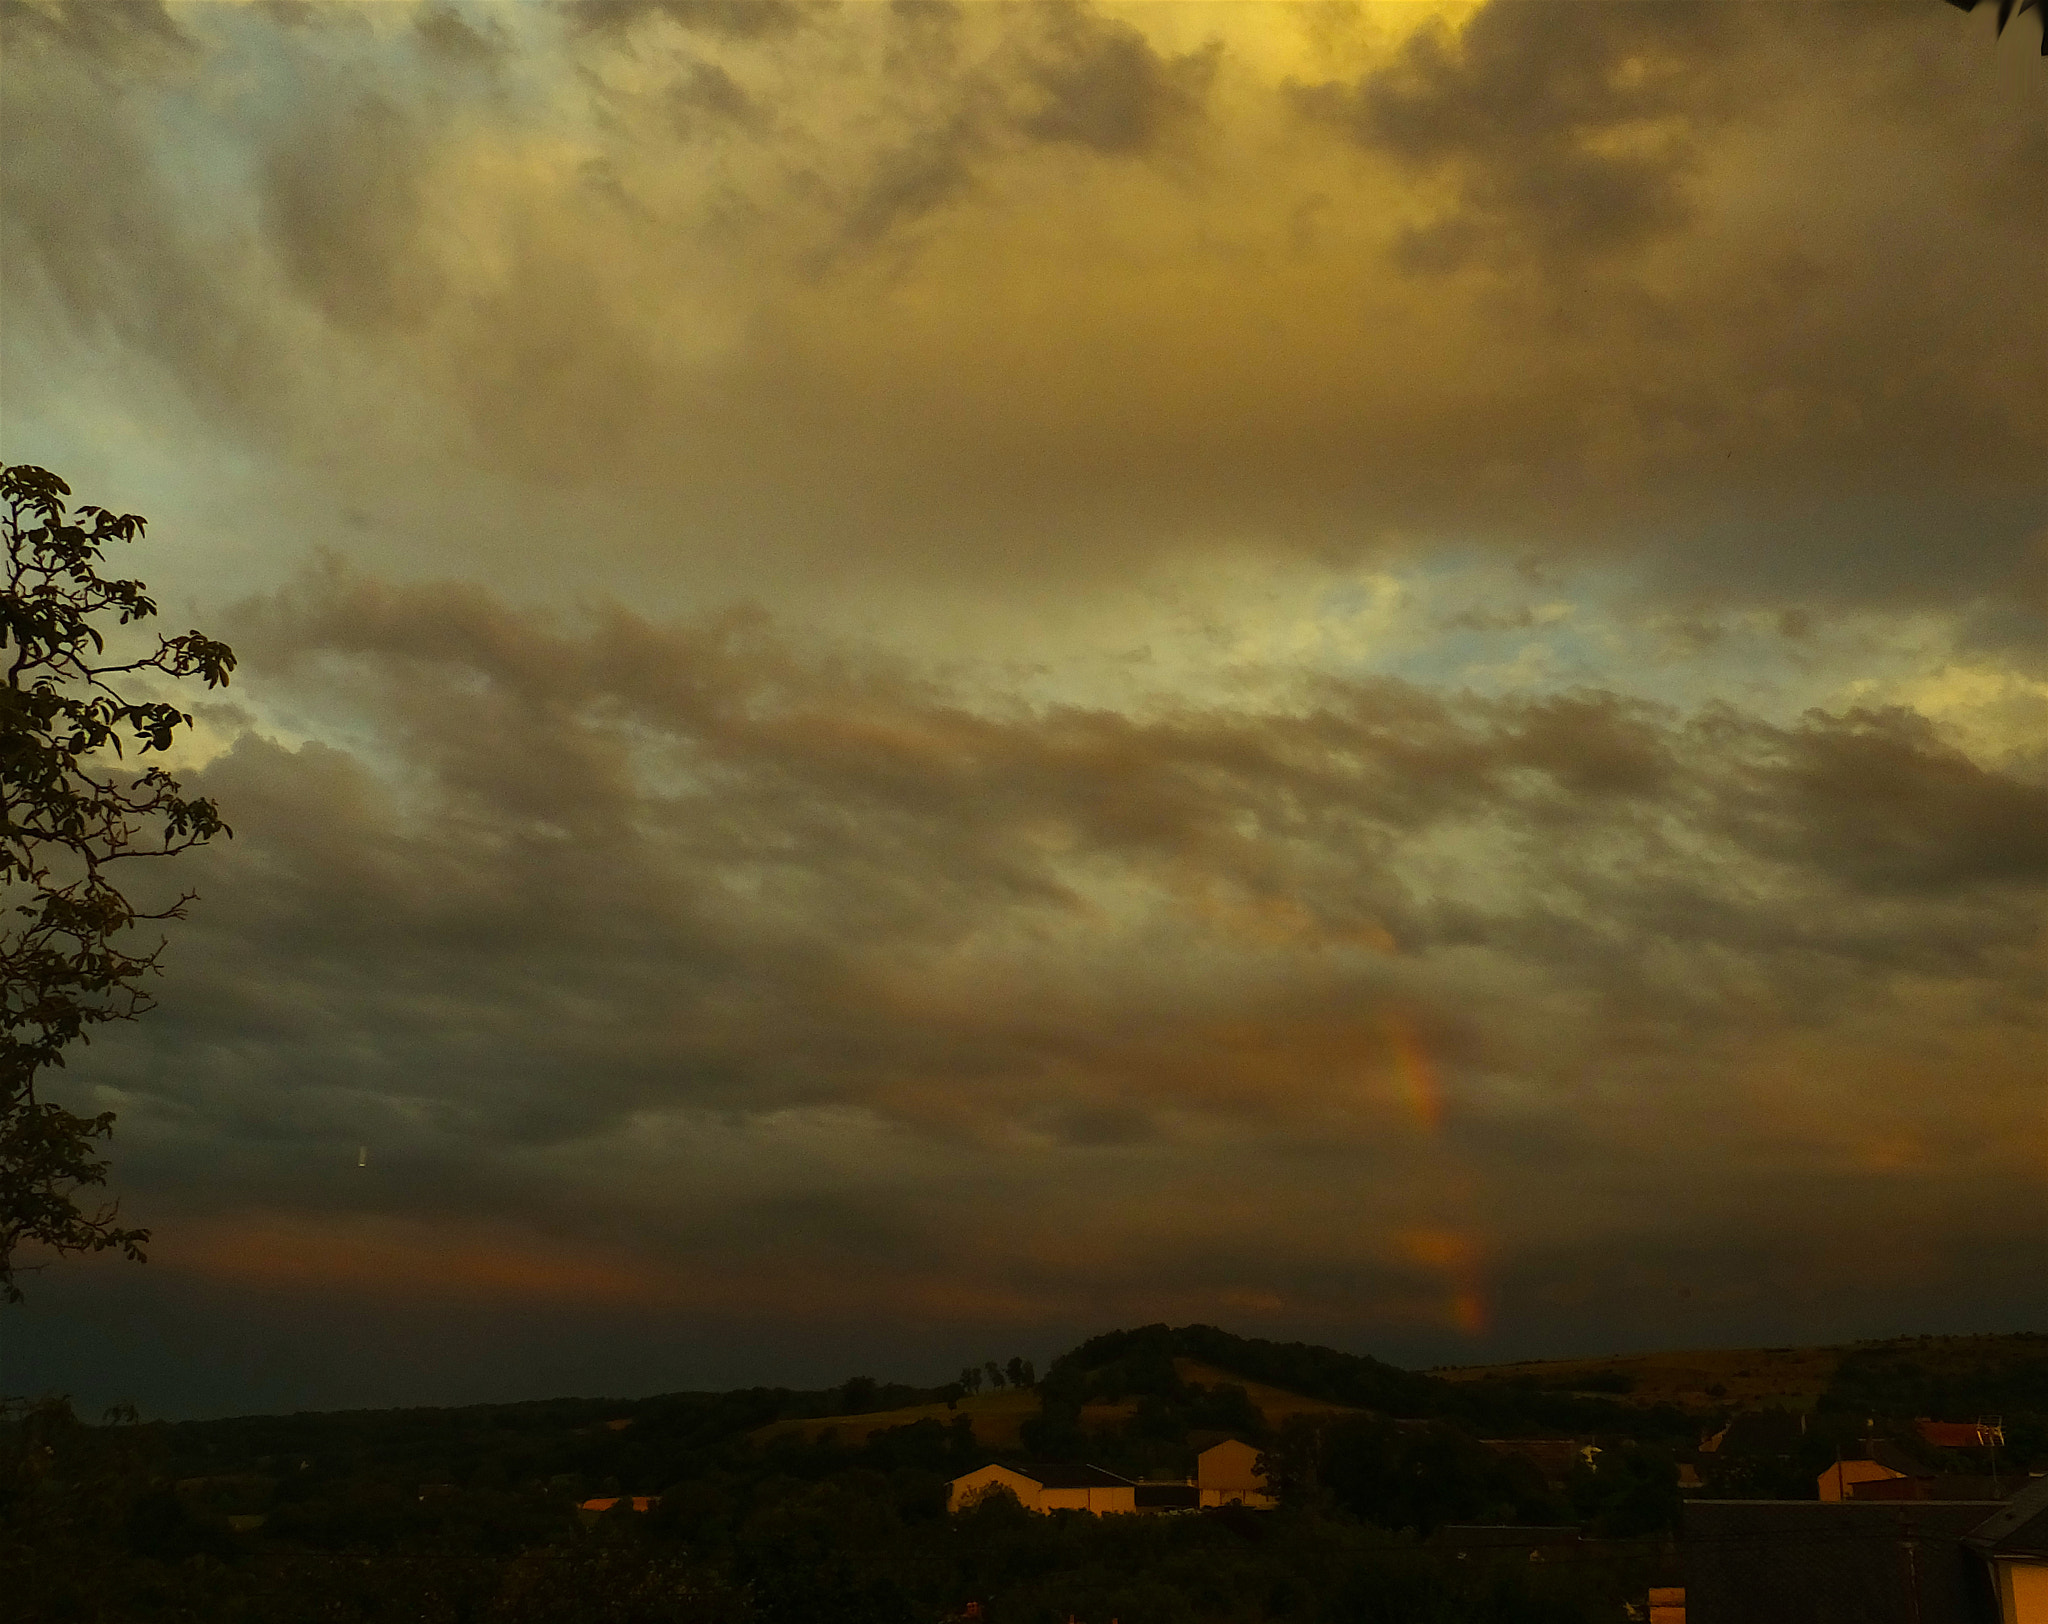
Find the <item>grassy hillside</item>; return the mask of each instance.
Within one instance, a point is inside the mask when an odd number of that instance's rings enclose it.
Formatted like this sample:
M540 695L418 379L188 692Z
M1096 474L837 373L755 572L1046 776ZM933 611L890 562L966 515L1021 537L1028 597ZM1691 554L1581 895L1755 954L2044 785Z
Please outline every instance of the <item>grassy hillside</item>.
M1825 1388L1830 1371L1777 1359L1765 1383L1735 1376L1742 1359L1692 1370L1675 1380L1652 1380L1653 1362L1627 1377L1600 1368L1600 1361L1458 1372L1455 1380L1401 1369L1368 1357L1317 1346L1241 1338L1211 1326L1154 1325L1098 1335L1053 1362L1038 1386L966 1396L954 1389L886 1407L785 1413L750 1433L755 1446L835 1444L857 1449L899 1430L921 1426L949 1434L964 1424L966 1438L983 1448L1055 1459L1086 1457L1134 1471L1181 1472L1204 1438L1227 1434L1264 1444L1299 1419L1334 1421L1368 1414L1443 1421L1479 1437L1637 1435L1678 1443L1697 1435L1691 1414L1747 1401L1749 1388ZM1730 1381L1747 1382L1743 1397L1728 1398ZM1643 1392L1623 1403L1620 1391L1639 1386Z
M951 1402L930 1402L870 1413L782 1419L755 1430L749 1437L760 1446L791 1437L814 1443L830 1433L840 1445L855 1448L876 1434L930 1420L951 1428L959 1417L967 1420L976 1442L990 1448L1012 1450L1020 1448L1020 1425L1039 1414L1042 1405L1036 1389L1006 1389L998 1392L968 1395Z
M952 1402L927 1403L868 1413L782 1419L758 1429L750 1435L759 1446L793 1438L815 1443L830 1434L843 1446L859 1446L876 1434L930 1420L949 1427L965 1417L976 1442L993 1449L1016 1450L1023 1448L1022 1425L1043 1413L1043 1396L1036 1388L969 1395ZM1295 1416L1334 1417L1359 1413L1356 1408L1292 1392L1183 1355L1170 1361L1177 1379L1191 1387L1240 1386L1269 1429L1277 1430ZM1112 1401L1092 1401L1080 1405L1080 1425L1091 1434L1122 1426L1138 1415L1139 1403L1135 1398Z
M1357 1407L1299 1394L1281 1387L1250 1379L1243 1375L1192 1358L1178 1357L1173 1360L1174 1370L1183 1382L1196 1386L1236 1385L1242 1387L1251 1403L1260 1413L1269 1428L1277 1430L1295 1416L1333 1417L1360 1413Z
M1174 1328L1161 1324L1097 1335L1052 1363L1044 1387L1077 1398L1118 1401L1129 1395L1172 1395L1182 1384L1174 1372L1175 1360L1188 1359L1231 1374L1234 1384L1259 1383L1331 1404L1407 1416L1430 1414L1442 1401L1442 1384L1432 1378L1365 1356L1314 1345L1243 1338L1206 1324Z
M1839 1365L1842 1350L1830 1348L1764 1348L1675 1351L1444 1369L1433 1373L1450 1382L1522 1382L1550 1391L1614 1398L1638 1405L1666 1403L1688 1410L1764 1407L1811 1409L1828 1389Z
M1431 1373L1449 1383L1514 1383L1552 1392L1608 1396L1633 1405L1670 1404L1686 1410L1860 1408L1883 1414L1970 1418L1980 1411L2048 1408L2048 1335L2022 1334L1909 1337L1828 1346L1689 1350L1440 1369Z
M769 1390L88 1427L57 1402L0 1410L0 1590L21 1618L396 1624L551 1624L593 1617L593 1596L617 1624L656 1624L687 1597L692 1624L889 1624L944 1617L968 1597L992 1598L994 1619L1105 1618L1279 1620L1324 1624L1391 1618L1607 1624L1645 1587L1681 1509L1677 1461L1740 1408L1810 1407L1805 1426L1758 1424L1698 1465L1714 1497L1810 1498L1818 1471L1864 1436L1869 1417L1933 1470L1982 1472L1980 1458L1925 1445L1910 1419L2003 1417L2002 1470L2048 1469L2048 1336L1916 1338L1821 1348L1697 1350L1417 1373L1330 1348L1239 1338L1213 1327L1156 1325L1105 1333L1055 1360L1039 1384L975 1394L855 1378L826 1391ZM1006 1501L949 1516L948 1481L1004 1453L1094 1463L1135 1479L1185 1480L1204 1444L1227 1433L1268 1448L1299 1514L1250 1532L1208 1518L1034 1519ZM1578 1525L1590 1534L1585 1561L1484 1570L1434 1550L1431 1531L1464 1522ZM1597 1438L1599 1454L1547 1477L1528 1451L1489 1447L1485 1439ZM1487 1587L1600 1581L1597 1601ZM1391 1613L1380 1604L1400 1584L1414 1605ZM598 1498L615 1502L603 1517L577 1509Z

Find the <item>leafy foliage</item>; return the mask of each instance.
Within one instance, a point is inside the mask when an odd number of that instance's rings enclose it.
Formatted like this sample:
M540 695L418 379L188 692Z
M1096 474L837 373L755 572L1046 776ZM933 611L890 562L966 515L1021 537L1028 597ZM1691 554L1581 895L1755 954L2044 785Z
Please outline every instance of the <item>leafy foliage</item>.
M1621 1441L1597 1451L1591 1460L1574 1469L1568 1487L1576 1520L1598 1536L1624 1538L1656 1533L1676 1533L1681 1516L1676 1465L1668 1454L1633 1441Z
M1891 1343L1853 1350L1843 1358L1820 1409L1875 1416L1974 1419L2016 1412L2048 1412L2048 1336L2021 1336L1953 1351L1937 1343L1922 1345Z
M110 656L107 630L136 626L158 612L141 581L101 574L106 549L140 539L146 521L86 504L67 522L65 482L40 467L0 465L4 567L0 599L0 903L8 912L0 937L0 1296L19 1301L17 1248L31 1241L61 1252L118 1248L139 1260L147 1231L117 1226L117 1208L81 1209L74 1192L104 1182L106 1167L94 1145L111 1134L114 1113L80 1117L37 1095L37 1078L100 1023L135 1019L153 1006L144 983L157 970L163 944L138 952L126 944L137 924L183 917L190 893L155 911L141 911L114 882L116 864L174 855L229 832L211 800L188 796L159 763L131 769L126 758L163 753L193 718L166 700L134 697L115 685L120 679L199 678L211 689L227 682L236 662L230 648L195 631Z
M1289 1422L1261 1457L1264 1469L1285 1503L1299 1506L1332 1505L1373 1526L1428 1536L1447 1524L1557 1524L1571 1520L1568 1508L1527 1461L1496 1452L1453 1425L1432 1422L1403 1424L1378 1416L1361 1416L1318 1425L1304 1417ZM1660 1524L1629 1529L1631 1533L1651 1532Z
M0 1591L27 1616L91 1624L379 1621L431 1624L939 1624L975 1602L987 1624L1281 1624L1617 1624L1664 1557L1658 1542L1592 1544L1540 1565L1514 1554L1473 1560L1330 1503L1261 1516L1241 1511L1125 1518L1030 1514L1003 1496L948 1515L945 1479L980 1457L966 1428L926 1421L852 1449L794 1438L756 1449L747 1434L765 1421L837 1395L754 1390L745 1393L155 1425L81 1426L58 1404L0 1425ZM577 1514L581 1498L658 1491L654 1510Z
M854 1380L814 1392L779 1389L96 1428L50 1418L0 1428L0 1521L24 1530L0 1555L0 1594L26 1596L35 1615L88 1621L405 1620L409 1624L892 1624L961 1618L972 1601L987 1624L1553 1624L1616 1624L1669 1565L1675 1473L1652 1408L1594 1404L1614 1424L1591 1464L1554 1483L1523 1458L1484 1446L1462 1413L1463 1387L1329 1350L1244 1342L1208 1327L1147 1327L1095 1339L1054 1363L1040 1387L1047 1410L1025 1439L1130 1474L1156 1466L1185 1472L1202 1441L1225 1430L1260 1444L1285 1504L1272 1514L1230 1509L1128 1517L1028 1513L1004 1495L949 1514L948 1481L990 1460L965 1413L875 1432L772 1428L778 1421L832 1418L851 1404L926 1402L957 1392ZM1267 1381L1291 1373L1341 1392L1381 1391L1445 1413L1404 1421L1380 1409L1294 1418L1273 1432L1238 1384L1186 1381L1172 1362L1185 1347L1204 1365ZM1542 1548L1466 1549L1445 1524L1578 1523L1592 1538ZM1500 1403L1546 1405L1556 1396L1509 1384ZM578 1511L590 1497L620 1497L610 1512ZM659 1497L647 1512L629 1510L634 1495Z
M2041 53L2048 57L2048 8L2043 8L2041 0L2006 0L1997 0L1997 33L2001 35L2016 10L2021 13L2034 9L2043 25ZM1947 0L1950 4L1967 12L1974 11L1983 0Z

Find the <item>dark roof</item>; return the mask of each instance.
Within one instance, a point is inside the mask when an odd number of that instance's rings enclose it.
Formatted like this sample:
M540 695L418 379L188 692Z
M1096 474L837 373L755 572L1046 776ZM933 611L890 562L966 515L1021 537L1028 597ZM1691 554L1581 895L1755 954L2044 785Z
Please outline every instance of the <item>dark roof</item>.
M2027 1478L2011 1474L2001 1476L1954 1474L1938 1474L1930 1477L1899 1477L1848 1484L1848 1498L1859 1501L1936 1500L1989 1502L2006 1500L2028 1487Z
M1725 1455L1750 1454L1786 1454L1796 1449L1806 1430L1803 1415L1775 1408L1744 1412L1733 1417L1721 1435L1716 1452Z
M2042 1477L2011 1497L2003 1506L1966 1535L1966 1544L1987 1555L2048 1556L2048 1477Z
M1132 1481L1095 1466L1064 1463L1027 1462L1023 1463L999 1462L1002 1466L1037 1483L1043 1488L1059 1489L1133 1486Z
M1935 1474L1932 1469L1914 1458L1889 1441L1878 1440L1866 1443L1860 1458L1876 1463L1910 1478L1932 1478Z
M1854 1620L1858 1624L1995 1624L1998 1615L1985 1564L1961 1542L1999 1506L1984 1502L1691 1501L1684 1503L1684 1554L1687 1624L1814 1624L1818 1620Z
M1924 1441L1933 1446L1948 1449L1981 1449L1991 1447L2000 1441L1997 1428L1980 1422L1945 1422L1921 1418L1915 1422L1916 1430Z

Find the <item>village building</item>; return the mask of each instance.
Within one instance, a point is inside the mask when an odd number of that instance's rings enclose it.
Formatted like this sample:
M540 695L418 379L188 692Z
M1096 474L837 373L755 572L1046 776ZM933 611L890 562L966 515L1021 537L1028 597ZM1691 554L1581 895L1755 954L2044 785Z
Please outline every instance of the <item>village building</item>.
M1923 1441L1933 1447L1952 1450L1990 1450L2004 1445L2004 1434L2001 1426L1979 1422L1965 1423L1937 1421L1920 1417L1915 1423L1915 1430Z
M1257 1466L1260 1450L1237 1439L1227 1439L1199 1453L1195 1479L1181 1482L1138 1482L1090 1465L1030 1462L987 1465L951 1481L948 1507L955 1512L989 1495L1006 1491L1028 1510L1044 1513L1070 1509L1095 1514L1180 1511L1236 1505L1265 1510L1277 1504Z
M1008 1491L1027 1510L1044 1513L1065 1509L1098 1514L1136 1512L1137 1483L1095 1466L1057 1463L1023 1463L1013 1465L991 1464L952 1480L948 1507L955 1512L990 1495Z
M2048 1478L2035 1479L2006 1501L1914 1500L1872 1503L1851 1497L1834 1501L1688 1501L1683 1515L1684 1624L1810 1624L1817 1619L1854 1619L1860 1624L2048 1624Z
M1989 1565L1998 1606L1998 1624L2048 1624L2048 1478L2041 1478L2012 1497L2003 1507L1964 1537L1963 1543Z
M635 1495L631 1496L609 1496L586 1499L578 1504L579 1519L586 1527L594 1524L598 1518L623 1504L634 1512L644 1514L660 1504L660 1496Z
M1214 1507L1235 1504L1254 1509L1269 1509L1278 1504L1257 1464L1260 1453L1254 1446L1235 1439L1228 1439L1200 1452L1198 1457L1195 1484L1200 1507Z
M2024 1475L2007 1473L2000 1475L1937 1474L1865 1481L1850 1484L1848 1498L1859 1502L1920 1500L1974 1501L2001 1502L2028 1483Z
M1840 1460L1817 1476L1817 1491L1820 1501L1884 1501L1943 1500L2000 1501L2026 1481L2023 1475L1986 1473L1959 1474L1934 1471L1886 1441L1870 1440L1859 1458ZM1997 1429L1968 1424L1919 1422L1922 1437L1973 1438L1998 1435Z
M1703 1439L1700 1445L1700 1453L1730 1456L1783 1456L1792 1453L1807 1433L1806 1413L1769 1408L1737 1414L1725 1427Z
M1818 1499L1824 1502L1835 1502L1864 1497L1856 1491L1870 1484L1887 1481L1910 1482L1916 1474L1875 1459L1840 1460L1819 1474L1817 1481Z

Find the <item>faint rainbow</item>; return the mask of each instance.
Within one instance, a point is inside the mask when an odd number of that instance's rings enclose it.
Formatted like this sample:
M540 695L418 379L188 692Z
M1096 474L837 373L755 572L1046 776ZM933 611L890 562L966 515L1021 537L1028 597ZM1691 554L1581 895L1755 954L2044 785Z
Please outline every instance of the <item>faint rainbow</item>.
M1387 1017L1387 1029L1399 1097L1412 1118L1423 1130L1433 1136L1441 1132L1444 1114L1443 1094L1437 1070L1412 1020L1400 1012L1391 1012Z
M1490 1325L1490 1307L1485 1287L1484 1247L1478 1236L1468 1229L1433 1227L1407 1231L1400 1240L1409 1259L1435 1272L1443 1282L1445 1311L1451 1323L1466 1335L1481 1335Z

